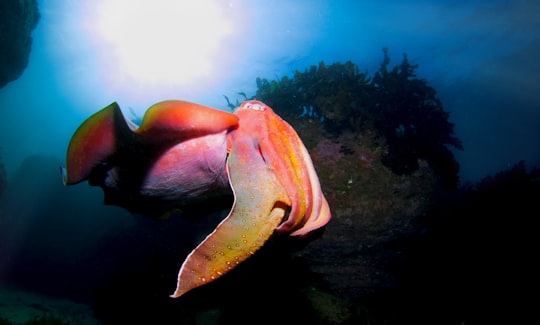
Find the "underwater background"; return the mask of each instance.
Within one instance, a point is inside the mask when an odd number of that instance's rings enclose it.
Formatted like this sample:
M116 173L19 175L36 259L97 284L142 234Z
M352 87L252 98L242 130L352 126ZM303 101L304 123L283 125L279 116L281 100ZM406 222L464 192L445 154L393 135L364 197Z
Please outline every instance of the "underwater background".
M173 324L309 323L318 324L473 324L505 319L514 324L534 310L532 303L523 292L532 292L534 236L532 223L540 214L537 201L540 193L540 4L532 0L504 1L282 1L166 1L68 1L2 0L0 12L0 323L121 324L130 323ZM58 168L65 164L66 149L73 132L88 116L116 100L127 118L137 122L151 104L166 99L182 99L228 111L251 97L265 102L296 129L311 155L333 215L321 237L300 247L285 240L273 242L225 276L178 299L169 298L181 261L227 213L227 208L157 221L103 203L103 191L86 183L65 188Z

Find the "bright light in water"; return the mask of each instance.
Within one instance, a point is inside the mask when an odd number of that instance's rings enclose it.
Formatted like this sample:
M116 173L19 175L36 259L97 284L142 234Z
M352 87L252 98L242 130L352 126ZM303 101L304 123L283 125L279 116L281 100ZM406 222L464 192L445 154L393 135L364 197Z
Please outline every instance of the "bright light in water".
M101 65L106 67L108 76L114 82L137 82L147 84L166 84L182 85L199 78L208 76L213 70L213 62L217 62L217 50L227 35L232 34L232 24L225 16L223 2L212 0L156 0L152 1L142 0L109 0L97 3L92 1L90 5L94 11L88 18L87 23L91 36L98 46L102 43L100 57Z

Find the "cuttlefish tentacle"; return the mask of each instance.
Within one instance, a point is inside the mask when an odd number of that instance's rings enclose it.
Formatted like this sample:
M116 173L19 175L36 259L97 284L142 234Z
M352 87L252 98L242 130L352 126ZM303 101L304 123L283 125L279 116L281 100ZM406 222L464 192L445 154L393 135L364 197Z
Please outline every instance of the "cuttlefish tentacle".
M188 256L179 271L176 291L170 296L176 298L190 290L218 278L255 253L270 237L285 215L287 209L290 204L287 195L274 174L266 165L256 141L251 137L238 139L233 144L227 162L229 179L234 195L234 203L230 213Z

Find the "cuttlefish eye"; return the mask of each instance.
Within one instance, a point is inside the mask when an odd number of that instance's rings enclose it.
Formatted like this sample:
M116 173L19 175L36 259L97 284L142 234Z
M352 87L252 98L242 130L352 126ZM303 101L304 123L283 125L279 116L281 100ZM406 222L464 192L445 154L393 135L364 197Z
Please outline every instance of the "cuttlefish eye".
M257 103L247 103L244 107L247 109L257 110L259 111L263 111L264 109L264 105Z

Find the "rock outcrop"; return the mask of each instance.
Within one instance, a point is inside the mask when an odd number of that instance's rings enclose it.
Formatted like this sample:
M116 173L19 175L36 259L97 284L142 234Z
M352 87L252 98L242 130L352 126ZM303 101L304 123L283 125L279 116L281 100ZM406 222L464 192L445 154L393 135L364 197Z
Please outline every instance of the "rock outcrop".
M8 83L19 78L28 64L29 56L31 50L32 38L31 33L36 26L40 17L37 0L2 0L0 3L0 89Z

